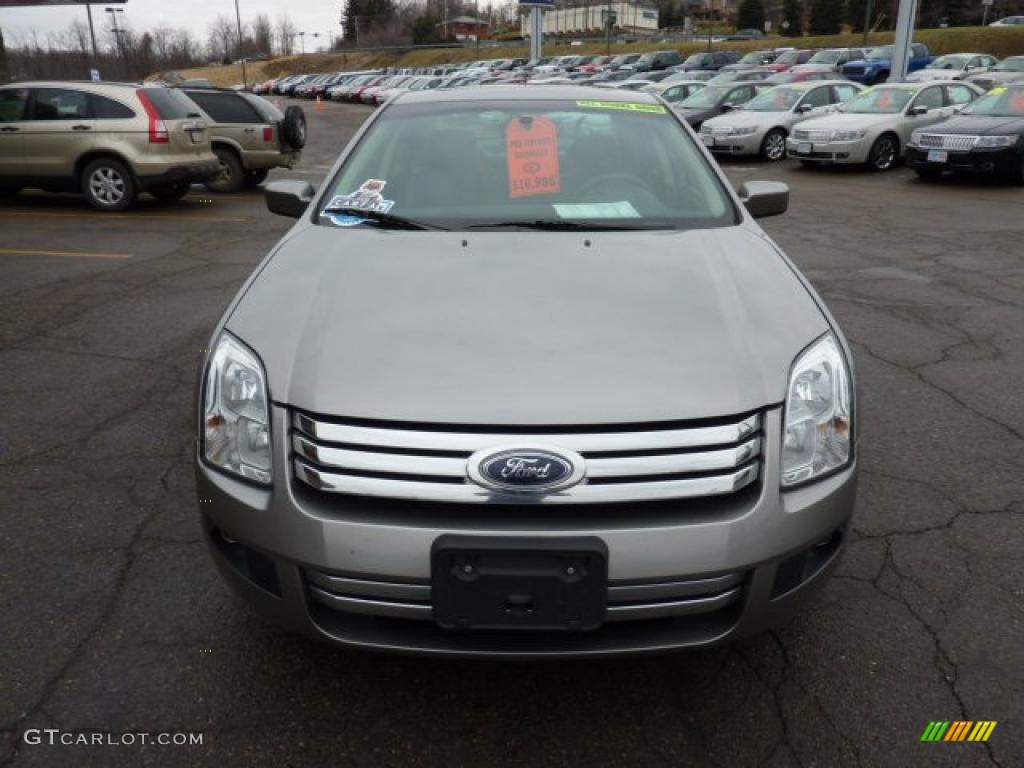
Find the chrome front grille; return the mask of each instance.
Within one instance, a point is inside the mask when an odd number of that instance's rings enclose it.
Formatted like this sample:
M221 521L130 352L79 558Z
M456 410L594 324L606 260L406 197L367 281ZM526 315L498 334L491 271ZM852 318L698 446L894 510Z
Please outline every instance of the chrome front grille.
M967 151L971 150L977 137L973 136L957 135L933 134L924 133L918 135L918 142L922 147L932 149L940 149L956 151Z
M830 140L833 132L829 130L801 129L797 128L793 133L794 140L799 141L826 142Z
M291 439L296 477L307 485L324 492L408 500L457 503L606 503L703 497L733 493L753 483L759 476L763 439L761 414L694 425L673 425L663 429L613 428L546 431L475 431L470 428L395 428L360 424L293 413ZM567 489L545 494L500 492L480 487L468 479L467 468L469 456L485 449L537 443L582 454L586 467L584 481Z
M611 622L686 616L714 612L736 603L742 598L744 574L737 572L712 577L661 582L618 584L611 582L608 589L607 621ZM433 617L430 583L398 583L356 578L307 569L303 572L310 598L321 605L340 611L364 615L430 621Z

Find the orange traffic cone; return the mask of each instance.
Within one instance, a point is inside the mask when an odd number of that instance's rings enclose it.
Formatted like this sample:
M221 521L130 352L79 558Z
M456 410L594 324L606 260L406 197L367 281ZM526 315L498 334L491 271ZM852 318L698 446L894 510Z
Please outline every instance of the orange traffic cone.
M323 105L322 98L319 94L316 98L316 111L323 111Z

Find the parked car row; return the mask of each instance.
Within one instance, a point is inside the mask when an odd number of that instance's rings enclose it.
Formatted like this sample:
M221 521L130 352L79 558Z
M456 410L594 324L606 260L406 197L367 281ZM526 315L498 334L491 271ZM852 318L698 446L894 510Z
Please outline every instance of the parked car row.
M174 201L187 194L192 183L203 182L211 191L232 192L261 183L273 167L292 167L299 159L307 137L304 111L294 104L283 111L255 94L210 88L95 82L24 82L0 87L0 193L11 196L28 187L58 192L81 192L95 209L111 212L124 211L144 191L162 201Z

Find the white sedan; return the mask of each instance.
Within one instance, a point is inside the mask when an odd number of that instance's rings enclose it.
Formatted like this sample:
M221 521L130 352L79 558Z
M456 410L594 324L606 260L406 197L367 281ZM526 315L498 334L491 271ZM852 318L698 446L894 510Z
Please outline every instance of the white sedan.
M787 141L788 155L806 164L866 164L873 170L882 171L893 167L902 156L911 133L918 128L926 127L950 117L983 93L979 88L968 83L953 81L930 81L922 83L899 83L879 85L865 90L831 114L807 120L797 127Z
M783 160L786 154L786 140L796 124L813 117L821 115L856 96L865 87L851 81L810 81L777 86L761 93L738 109L707 120L701 126L701 140L712 152L735 155L759 155L769 161Z
M936 80L960 80L970 75L981 74L986 72L999 62L996 58L988 54L968 53L948 54L936 59L926 68L912 72L904 79L908 82L918 82Z

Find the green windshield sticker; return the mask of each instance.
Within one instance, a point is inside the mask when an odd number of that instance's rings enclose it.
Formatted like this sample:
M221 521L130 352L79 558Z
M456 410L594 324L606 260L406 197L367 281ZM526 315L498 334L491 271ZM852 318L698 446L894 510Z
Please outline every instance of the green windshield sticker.
M639 214L629 201L622 201L613 203L563 204L553 204L554 208L559 217L565 219L595 219L618 218L641 218Z
M610 109L644 113L661 114L665 114L667 110L663 106L655 104L637 103L606 101L584 100L580 100L575 103L580 107L595 109Z
M1001 86L992 89L989 91L989 95L999 95L1007 91L1007 89L1005 86Z

